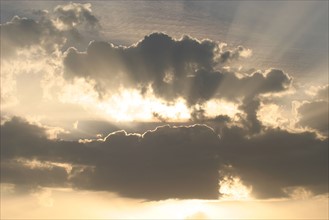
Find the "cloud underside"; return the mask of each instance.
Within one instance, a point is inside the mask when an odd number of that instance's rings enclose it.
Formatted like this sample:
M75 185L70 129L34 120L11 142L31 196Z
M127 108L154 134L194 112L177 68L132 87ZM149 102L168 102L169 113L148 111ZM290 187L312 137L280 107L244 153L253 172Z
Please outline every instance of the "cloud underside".
M51 140L47 139L45 129L29 123L20 118L14 118L2 125L1 130L1 140L2 153L1 158L2 183L14 183L18 188L31 189L41 186L69 187L92 190L103 190L117 193L123 196L151 200L159 200L172 198L187 199L217 199L219 195L219 182L223 174L230 176L238 175L246 186L252 186L252 193L257 198L279 198L288 196L284 189L291 187L304 187L316 194L326 193L327 189L328 156L328 141L316 139L313 133L304 133L294 134L279 130L269 130L264 134L249 139L245 138L241 129L237 127L225 128L221 138L210 128L204 125L184 126L177 127L163 126L146 132L142 135L136 134L128 134L122 131L112 133L102 140L92 140L85 142ZM68 170L63 164L70 167Z

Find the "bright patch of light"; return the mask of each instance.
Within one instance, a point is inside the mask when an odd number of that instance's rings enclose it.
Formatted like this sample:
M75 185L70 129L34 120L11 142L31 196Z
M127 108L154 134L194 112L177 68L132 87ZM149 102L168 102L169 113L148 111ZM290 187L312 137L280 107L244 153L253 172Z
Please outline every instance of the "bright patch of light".
M92 109L96 106L98 98L98 94L94 90L92 82L86 82L86 80L82 79L75 79L73 84L66 84L62 89L62 93L59 99L62 103L72 103L81 105L87 109L88 108L92 108Z
M258 112L257 111L257 116L260 121L262 121L263 124L267 126L276 127L280 126L281 127L286 127L290 124L289 119L290 118L286 117L287 115L281 107L275 104L268 104L264 105L263 103L260 108Z
M220 181L219 185L220 185L219 193L223 195L222 196L221 199L228 200L246 200L251 199L250 194L252 190L252 188L244 185L239 177L226 176Z
M220 115L226 115L232 118L238 113L242 113L241 112L238 108L238 105L234 103L225 101L223 100L214 99L208 101L204 104L204 108L205 112L208 117L214 117Z
M178 99L171 104L169 104L162 100L157 98L153 95L148 95L144 97L136 90L123 90L121 93L111 96L106 102L104 101L98 104L98 107L104 111L108 115L112 118L117 121L149 121L154 119L154 113L161 116L161 117L170 121L181 121L186 120L190 118L190 113L183 99Z
M153 208L152 212L157 213L167 213L169 214L171 219L192 219L191 217L197 216L195 217L201 216L201 212L202 213L204 217L208 211L209 211L207 205L203 200L167 200L162 203L155 203L156 207Z
M139 90L133 89L122 89L115 93L99 100L98 94L94 90L95 82L87 82L83 79L76 79L73 84L66 85L63 90L63 93L59 99L64 103L75 103L83 106L88 110L95 112L99 112L100 115L115 121L148 121L157 120L154 116L155 114L168 121L187 121L190 117L190 111L188 108L184 99L179 98L170 103L158 98L150 91L146 94L142 95Z
M240 52L240 56L246 58L250 57L252 54L252 50L250 49L246 49Z

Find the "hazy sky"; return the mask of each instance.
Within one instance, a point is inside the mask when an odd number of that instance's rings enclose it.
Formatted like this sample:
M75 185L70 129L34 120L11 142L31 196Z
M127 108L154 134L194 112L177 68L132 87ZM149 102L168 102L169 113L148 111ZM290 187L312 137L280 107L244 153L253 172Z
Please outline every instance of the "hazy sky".
M131 1L1 1L1 218L31 218L35 219L56 218L116 218L214 219L247 218L275 219L280 218L328 218L328 1Z

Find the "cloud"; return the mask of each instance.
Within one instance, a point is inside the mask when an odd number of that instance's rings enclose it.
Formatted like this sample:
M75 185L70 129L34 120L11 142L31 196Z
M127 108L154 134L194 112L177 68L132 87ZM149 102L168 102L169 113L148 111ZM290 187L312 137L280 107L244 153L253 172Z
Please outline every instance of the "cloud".
M257 112L260 106L260 102L259 99L253 98L246 98L240 108L242 110L246 113L246 120L244 124L245 124L246 128L248 128L251 133L258 133L260 132L262 128L262 124L257 117Z
M75 141L51 140L47 139L45 129L31 124L22 119L14 118L1 126L1 158L2 164L1 168L4 175L2 182L33 187L37 185L44 186L61 185L81 189L97 190L114 192L126 197L139 198L149 200L159 200L172 198L187 199L216 199L219 195L219 180L227 175L238 175L244 185L252 187L252 194L257 198L275 198L288 197L286 188L303 187L316 195L327 192L328 154L328 140L317 140L314 133L307 132L294 134L278 129L269 129L264 133L246 138L244 129L236 127L222 127L221 139L210 127L204 125L182 126L163 126L148 131L143 134L127 134L124 130L111 133L105 138L80 142ZM33 166L25 166L32 161L40 161ZM36 166L43 163L50 166Z
M54 11L57 17L57 21L61 23L64 27L66 29L70 29L78 25L84 24L88 26L88 28L94 29L95 27L99 26L99 22L97 18L92 14L91 5L90 3L81 4L79 3L72 3L71 1L71 3L63 5L59 5L55 7Z
M20 109L24 116L29 112L36 112L40 110L43 102L58 96L57 93L63 94L60 91L65 83L62 78L62 51L66 50L68 45L81 46L85 47L89 42L89 34L97 39L98 31L100 30L98 25L94 26L91 34L89 30L91 25L89 20L83 17L93 16L89 4L68 4L59 6L57 8L66 8L66 5L71 10L77 11L80 20L76 22L75 26L63 28L58 19L64 16L52 11L42 10L32 11L34 19L17 16L15 16L6 23L0 24L1 34L1 80L2 84L1 91L1 97L2 109L14 111L18 114L15 110ZM28 93L34 93L32 96ZM17 108L13 109L14 105Z
M247 49L240 45L241 46L239 46L233 50L227 50L222 53L221 53L220 57L220 61L224 63L231 61L238 60L236 59L242 58L240 57L246 58L251 56L252 52L250 49ZM226 46L226 44L222 44L222 46Z
M186 36L178 40L174 39L163 33L152 33L136 44L129 47L118 46L105 42L91 42L86 52L78 52L75 48L70 48L66 53L64 60L64 64L66 68L64 75L68 80L77 77L81 77L95 80L98 84L97 88L100 93L107 92L112 92L121 86L139 88L142 93L149 85L155 94L160 97L170 101L181 96L190 102L190 104L194 104L198 101L207 100L211 98L217 90L221 83L230 84L231 87L240 86L246 90L251 89L250 86L255 86L253 94L272 92L279 92L286 89L292 79L280 70L271 70L265 73L256 72L251 76L240 79L234 73L218 71L215 70L222 62L220 57L227 51L223 51L218 43L210 40L199 40ZM230 90L231 94L227 94L226 89L223 89L218 92L221 97L231 97L236 98L242 96L245 90L237 93ZM241 46L237 51L244 50Z
M226 70L223 65L230 60L238 59L246 49L240 46L232 51L223 49L222 44L209 40L199 40L186 36L178 40L163 33L152 33L137 43L128 47L115 46L111 43L92 41L85 52L79 52L76 48L71 48L65 53L64 62L65 69L64 76L69 82L75 78L84 78L94 84L94 89L98 92L100 99L115 93L122 88L138 89L141 94L147 95L150 90L157 98L161 98L170 103L182 97L192 109L196 105L201 105L211 99L224 99L241 104L240 109L246 113L246 120L250 123L251 133L259 132L262 127L256 116L260 102L258 98L261 94L278 93L286 90L291 86L292 78L281 70L275 69L270 69L266 71L258 71L240 76L234 72Z
M68 175L65 168L59 166L51 165L53 166L35 167L30 167L25 164L21 161L17 160L7 160L1 159L1 182L14 183L20 186L16 188L20 191L30 191L36 190L39 186L46 187L67 187L67 181Z
M221 99L237 103L244 114L240 115L251 134L260 132L264 127L257 117L257 112L261 103L259 97L264 94L281 92L289 89L292 79L289 75L281 70L273 69L242 74L235 71L230 71L227 66L251 55L251 50L241 46L227 49L225 44L207 39L199 40L186 35L179 39L175 39L165 33L152 33L146 36L140 41L130 46L116 46L110 43L102 41L92 41L83 53L74 47L65 50L69 46L77 46L89 31L95 31L100 26L97 18L92 12L90 4L69 3L55 7L54 12L38 11L34 13L40 17L36 20L15 16L11 21L1 25L1 30L5 47L5 56L14 55L23 49L35 51L21 58L33 57L37 60L48 57L43 63L49 64L47 71L53 70L49 77L56 77L56 82L60 82L62 74L66 81L63 91L71 85L81 91L74 78L83 78L92 90L96 91L90 99L93 104L127 89L135 89L145 96L151 94L170 105L181 98L194 115L193 109L202 108L204 103L212 99ZM20 101L9 95L15 90L15 80L9 73L5 73L6 85L4 99L16 103ZM48 96L50 91L58 90L58 85L44 75L42 88ZM163 122L166 118L160 113L155 111L154 116ZM58 99L67 101L65 97L73 98L65 93ZM54 52L58 52L56 56L50 57L49 54ZM58 60L63 58L63 63L58 64ZM97 94L100 100L96 100Z
M236 175L247 186L253 189L252 193L258 198L273 198L288 197L287 189L304 188L315 194L327 193L327 167L328 139L319 140L313 132L291 133L283 130L266 128L258 118L257 113L267 95L280 93L289 89L293 78L280 69L257 70L246 71L242 68L237 70L233 64L251 55L252 51L241 46L231 49L226 49L224 44L207 39L200 40L187 36L177 39L163 33L152 33L130 46L118 46L102 41L92 41L85 51L72 47L66 50L67 46L74 46L75 41L85 36L81 31L95 31L99 26L99 21L92 13L90 4L70 4L57 6L52 13L45 11L38 11L39 20L17 17L0 26L6 59L26 49L39 55L28 60L28 66L39 64L34 59L42 63L50 63L33 72L44 73L43 67L49 71L51 65L57 72L49 75L48 81L54 81L55 75L60 78L62 73L66 81L67 94L76 94L78 102L86 98L88 105L96 104L125 89L137 90L145 97L150 94L172 106L179 97L191 112L191 122L204 123L191 126L160 126L153 130L155 124L142 125L137 129L140 133L128 133L115 124L96 122L93 127L80 121L78 126L81 130L73 134L61 134L57 137L66 137L66 140L50 140L48 128L31 124L20 118L15 117L1 125L1 169L4 174L1 181L28 188L34 188L40 186L67 186L80 189L101 190L115 192L123 196L151 200L174 198L186 199L191 198L213 199L218 197L219 170L224 175ZM319 89L313 100L302 103L298 110L300 119L297 125L324 133L328 133L328 86ZM237 106L236 120L220 113L209 116L206 111L206 103L211 100L219 100L232 103ZM163 122L167 121L167 116L162 112L153 111L153 117ZM85 132L83 140L67 140ZM62 95L61 99L70 102L74 96ZM56 51L56 60L47 56ZM46 166L28 166L32 163L48 165ZM11 67L12 62L6 62L7 67ZM267 104L272 102L271 97L266 100ZM8 74L9 81L15 76ZM6 96L12 91L5 89ZM108 132L112 132L106 138L102 139ZM78 95L83 89L84 96ZM26 103L34 104L27 98ZM82 87L77 86L80 79ZM63 63L57 63L62 58ZM98 139L92 139L99 134ZM14 83L9 87L16 87ZM26 57L32 57L27 53Z
M263 72L255 72L249 76L239 77L235 74L231 72L216 72L198 71L194 77L192 86L193 90L189 93L188 97L189 103L196 103L205 101L214 98L219 98L230 101L236 102L240 104L239 109L243 111L246 114L245 119L245 126L249 128L249 133L256 133L260 132L263 126L257 117L257 111L259 110L260 102L259 97L263 94L274 93L284 91L288 89L292 80L287 74L280 70L274 69Z
M21 49L39 49L39 47L50 53L60 49L68 42L72 44L75 41L80 43L84 37L80 34L80 30L87 29L92 29L96 34L99 27L98 19L92 14L91 5L87 3L86 4L74 3L70 3L65 5L59 5L54 9L54 13L50 13L46 10L35 11L34 14L38 16L38 20L18 16L14 16L11 21L0 25L2 46L1 50L2 52L2 58L12 57ZM83 28L79 26L84 25Z
M329 84L326 85L319 88L318 89L316 94L315 97L320 100L328 101L329 89Z
M36 159L42 161L48 161L73 164L69 181L64 181L63 185L70 183L74 187L85 189L112 191L124 196L152 200L156 200L172 198L198 198L217 199L218 177L216 154L218 137L209 127L202 125L196 125L188 127L176 127L164 126L147 132L142 135L134 134L128 134L123 131L113 132L103 140L81 143L69 141L53 141L44 138L44 133L37 128L18 118L14 119L4 124L1 130L1 137L7 137L1 140L2 153L1 157L4 162L15 160L15 158ZM21 176L21 173L8 170L5 165L2 172L7 172L13 175L17 174L21 178L30 178L26 176ZM16 182L14 177L2 180L12 182L19 185L20 181ZM23 132L26 125L31 127L28 133ZM16 128L17 132L12 132ZM207 140L206 145L203 140Z
M82 77L94 79L98 84L98 92L116 90L121 85L125 87L139 87L141 91L145 90L150 84L155 94L160 95L164 98L169 99L177 98L184 89L182 84L182 80L186 80L187 75L194 73L195 69L203 68L208 69L212 68L215 62L215 53L219 49L216 43L208 40L200 41L187 36L184 37L180 40L176 40L165 34L161 33L153 33L136 44L129 47L115 46L109 43L103 42L91 42L86 52L78 52L76 49L72 48L67 51L64 63L67 69L65 73L66 78Z
M315 134L310 132L296 133L290 133L286 131L278 129L269 129L262 134L249 138L243 137L241 129L232 127L233 128L223 130L221 142L221 155L226 155L227 161L233 168L228 171L228 175L239 175L246 186L252 186L252 194L257 198L278 198L287 196L283 189L290 187L294 187L303 186L316 193L326 193L328 189L327 187L328 179L328 139L324 140L317 139ZM227 171L225 167L223 171Z
M328 120L329 110L328 112L329 105L328 100L329 88L329 84L322 86L315 89L314 93L312 95L312 99L301 103L297 110L299 118L297 125L305 128L317 130L321 135L328 136L329 125L328 124Z
M5 46L1 49L3 57L10 57L15 55L17 49L29 49L33 46L40 46L44 48L50 52L55 50L57 45L65 43L65 39L62 32L56 28L53 22L49 19L41 19L40 21L36 21L32 19L24 18L18 17L20 16L15 16L11 21L1 25L1 35L2 45Z
M298 112L300 116L299 122L297 123L303 127L306 127L314 129L320 132L325 135L328 135L328 117L329 113L328 108L328 102L324 101L314 101L312 102L306 102L301 105L298 109Z

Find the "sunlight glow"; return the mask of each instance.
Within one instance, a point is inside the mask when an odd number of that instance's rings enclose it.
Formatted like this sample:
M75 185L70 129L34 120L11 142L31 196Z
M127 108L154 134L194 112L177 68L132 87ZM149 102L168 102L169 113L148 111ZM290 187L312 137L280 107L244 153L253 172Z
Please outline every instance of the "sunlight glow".
M154 203L155 206L153 211L156 213L168 213L169 216L170 214L170 218L177 219L196 219L193 217L198 217L203 216L208 212L207 205L204 201L205 200L168 200L158 203Z
M157 98L153 95L148 95L145 97L142 96L138 90L124 90L120 93L112 96L105 102L105 101L98 104L98 107L115 120L118 121L150 121L154 119L155 115L159 116L160 120L171 121L181 121L186 120L190 118L190 112L186 105L184 100L179 98L173 103L169 104L162 100Z
M251 199L250 192L251 194L252 188L250 187L248 187L244 185L239 177L225 176L220 182L220 187L219 191L222 195L221 199L226 200L247 200Z
M88 82L82 79L76 79L73 84L66 85L60 98L63 103L75 103L83 106L92 111L99 111L99 113L111 120L119 122L144 121L180 122L187 121L191 118L191 113L193 110L188 107L186 101L182 98L178 98L171 102L166 101L156 97L151 89L149 88L146 94L141 94L139 90L135 89L129 89L121 88L118 92L105 97L100 100L97 93L93 90L94 82ZM226 115L235 121L239 120L238 114L243 113L238 109L239 103L230 102L220 99L213 99L204 103L202 107L205 111L205 116L211 118L221 115Z
M287 127L290 123L291 117L287 117L289 112L285 112L282 106L281 106L274 104L262 104L260 107L260 108L257 113L257 116L260 121L262 121L263 124L267 126L276 127L280 126L283 127Z
M143 95L137 89L120 89L118 93L115 93L99 100L98 94L92 89L95 85L94 82L88 82L82 79L76 79L73 84L66 85L60 98L63 103L75 103L83 106L92 111L97 111L104 116L112 120L119 121L148 121L159 120L159 119L167 121L187 121L190 117L190 111L188 108L184 99L179 98L174 101L169 103L164 100L155 97L151 90L148 93ZM156 114L159 117L155 117Z
M214 99L211 100L207 101L204 106L205 106L205 111L207 116L210 117L215 117L219 115L226 115L230 117L230 118L234 118L236 115L237 114L242 112L238 109L238 104L232 102L228 102L224 100Z

